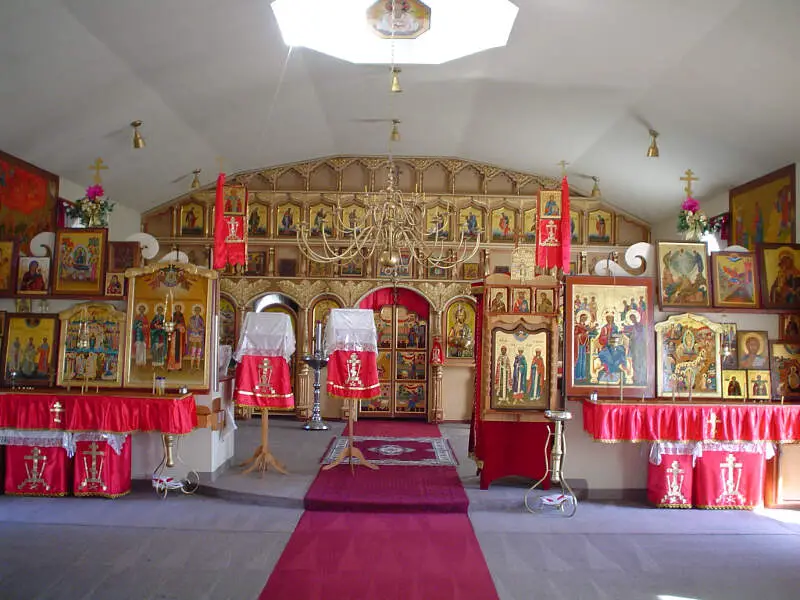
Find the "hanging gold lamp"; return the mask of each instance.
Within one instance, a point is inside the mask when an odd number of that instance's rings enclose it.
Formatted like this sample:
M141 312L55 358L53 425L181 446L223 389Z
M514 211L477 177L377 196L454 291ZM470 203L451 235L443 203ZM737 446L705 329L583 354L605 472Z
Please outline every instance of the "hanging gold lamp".
M402 93L402 88L400 84L399 78L399 74L401 71L401 69L397 67L392 67L391 72L392 72L391 87L391 93Z
M593 185L590 196L593 198L598 198L602 196L601 191L599 187L599 177L592 175Z
M191 189L197 189L201 187L201 184L199 179L199 175L201 171L201 169L196 169L192 171L194 176L191 185Z
M658 132L652 129L650 129L649 133L651 137L650 145L647 151L646 155L648 158L659 157L659 149L657 143Z
M399 128L400 120L396 119L392 119L392 128L390 138L391 142L396 142L400 141L400 137Z
M130 124L134 129L133 141L133 145L134 149L140 149L145 147L145 142L139 131L139 127L141 127L143 123L141 120L135 120Z

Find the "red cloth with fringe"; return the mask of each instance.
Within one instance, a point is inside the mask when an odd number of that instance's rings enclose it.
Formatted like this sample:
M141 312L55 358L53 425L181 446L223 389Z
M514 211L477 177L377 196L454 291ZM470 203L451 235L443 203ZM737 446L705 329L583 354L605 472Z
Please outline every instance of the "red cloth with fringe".
M327 391L329 396L344 400L348 399L371 400L380 397L380 387L376 359L377 355L373 352L336 350L329 356L327 379Z
M114 449L105 442L80 441L76 443L76 449L74 459L73 492L75 496L89 496L115 498L128 494L131 490L131 437L127 436L121 452L117 454Z
M285 359L279 356L265 357L265 356L242 356L241 361L237 364L235 385L234 400L237 405L264 408L290 408L294 406L294 398L291 385L291 378L289 368Z

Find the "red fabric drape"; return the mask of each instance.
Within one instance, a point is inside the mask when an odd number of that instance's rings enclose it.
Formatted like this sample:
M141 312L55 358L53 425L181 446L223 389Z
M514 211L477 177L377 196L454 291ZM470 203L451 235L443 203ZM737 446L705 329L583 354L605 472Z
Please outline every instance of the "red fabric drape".
M727 451L714 451L704 450L702 456L697 459L694 481L694 505L698 508L749 510L763 504L763 491L766 462L763 452Z
M386 305L390 305L395 303L395 298L394 293L397 293L397 303L416 313L420 318L427 319L429 315L429 303L424 297L414 291L403 288L381 288L371 293L360 302L359 308L363 309L367 309L375 311Z
M657 465L648 462L647 497L649 503L659 508L691 508L693 504L693 477L694 471L692 454L663 454L661 464Z
M72 490L75 496L94 496L110 498L114 498L128 494L131 490L131 436L125 440L122 451L119 455L105 442L94 442L80 441L76 443L76 452L73 460L74 466L73 486Z
M66 449L58 447L5 446L6 464L4 485L5 493L11 495L40 496L63 496L71 491L71 470L72 462L68 459Z
M294 406L294 398L291 386L291 378L287 361L282 357L244 356L237 366L234 398L236 405L265 408L290 408ZM261 366L265 359L270 361L269 374L264 374Z
M380 385L378 381L377 356L374 352L363 352L336 350L329 356L327 379L327 391L329 396L342 400L354 399L363 400L371 400L380 397ZM354 358L359 364L353 369L351 368L350 361Z
M568 180L565 174L562 180L561 215L561 267L565 273L569 273L570 269L571 241L572 236L571 229L570 206L570 200Z
M214 238L214 256L213 265L214 269L224 269L228 263L227 246L225 241L227 232L227 228L225 223L224 204L224 195L225 173L219 173L216 186L215 209Z
M47 429L70 431L74 432L93 431L116 433L145 432L160 432L180 435L190 433L197 424L194 395L171 397L104 395L85 395L43 393L11 393L0 394L0 429L18 429L22 430Z
M597 440L609 442L614 441L755 441L800 442L800 405L763 404L759 405L682 405L665 403L661 405L596 403L583 402L584 430Z
M468 450L471 455L476 453L478 433L478 423L480 415L480 405L482 380L481 369L482 343L482 335L485 294L478 294L477 296L474 341L474 352L476 367L474 371L474 390L473 405Z

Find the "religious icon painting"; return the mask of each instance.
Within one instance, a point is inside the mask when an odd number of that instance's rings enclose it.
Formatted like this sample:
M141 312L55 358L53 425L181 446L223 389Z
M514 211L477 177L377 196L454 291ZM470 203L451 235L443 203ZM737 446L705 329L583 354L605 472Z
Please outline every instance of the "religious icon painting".
M666 321L655 324L656 336L656 358L658 395L664 397L675 395L683 397L717 398L721 396L722 390L720 350L719 346L723 326L698 315L685 313L671 316ZM740 352L739 359L739 368L743 368Z
M0 241L0 295L9 295L15 293L15 282L16 270L14 269L16 260L15 249L15 243L12 241Z
M800 314L793 313L779 315L779 335L781 341L796 341L800 342Z
M99 229L78 229L60 230L56 231L53 285L53 294L80 295L102 295L104 290L104 278L106 258L106 248L107 228Z
M795 193L795 165L793 164L751 181L729 191L730 225L730 243L743 246L753 251L758 244L788 244L796 242L795 233L796 222L795 217L796 202Z
M762 307L770 309L788 309L800 312L800 245L762 244L760 248L760 259L761 291Z
M331 278L333 275L333 263L323 263L310 260L308 263L308 277Z
M427 367L427 352L407 352L399 351L395 353L396 361L396 368L395 375L398 380L425 380Z
M437 205L426 208L426 231L428 239L433 240L449 240L451 227L450 209L446 207Z
M245 272L246 276L266 276L266 252L262 251L247 251L247 260Z
M281 277L295 277L298 273L298 262L296 258L278 258L277 263L277 274Z
M490 378L490 408L496 410L541 410L548 407L551 392L550 357L551 332L547 327L530 330L521 327L512 330L496 327L491 331L492 371Z
M434 265L429 265L427 268L427 279L448 279L450 272L446 269L440 266Z
M769 370L747 370L747 395L750 400L771 400L771 375Z
M480 278L480 263L462 263L462 279L469 281L472 281Z
M531 289L526 287L527 288L510 288L511 300L511 313L528 313L532 312L531 307Z
M248 237L266 237L269 230L269 214L268 207L264 204L257 202L251 202L248 208L249 213L248 218Z
M757 308L759 303L757 268L755 254L719 251L711 254L712 263L713 299L713 306L718 307Z
M379 310L374 312L374 320L376 328L377 339L379 348L391 348L393 344L393 312L391 306L384 306Z
M286 236L295 237L297 234L297 229L300 218L300 208L295 204L291 203L279 204L277 208L276 227L278 236Z
M353 204L342 208L341 215L339 221L339 225L342 229L341 233L345 237L350 237L361 232L362 228L367 225L367 214L365 208L359 205Z
M392 396L392 383L380 383L380 397L369 400L362 400L360 403L360 411L370 413L389 413Z
M392 351L379 351L377 354L376 361L378 373L378 380L390 380L392 377Z
M406 383L397 383L395 409L397 412L410 413L424 413L426 410L426 385L423 383Z
M310 311L311 319L308 331L314 332L316 323L321 323L323 332L326 331L327 323L332 309L343 308L342 304L338 299L331 297L322 297L315 301Z
M206 235L206 214L205 205L195 201L190 201L181 205L180 210L180 236L196 236L198 237Z
M794 344L776 341L770 342L772 390L773 397L793 401L800 400L800 344Z
M245 216L247 204L247 190L244 186L238 185L225 185L223 188L223 210L225 215L240 216Z
M513 242L515 239L515 225L516 211L507 207L500 207L491 211L491 242Z
M227 345L235 348L238 341L237 332L237 312L235 302L228 296L221 294L219 301L220 327L219 336L221 345Z
M532 308L533 312L544 314L552 314L556 312L555 289L540 288L534 289L534 295L532 301Z
M611 212L601 209L596 209L588 212L586 239L588 244L612 244L613 216Z
M51 259L48 257L24 257L22 256L18 258L16 287L18 295L34 296L47 294L49 289L51 268Z
M216 271L182 263L160 262L127 271L125 275L128 282L128 303L126 331L130 332L125 360L124 387L150 389L155 376L165 376L169 388L186 387L191 390L208 390L211 380L212 341L216 335L214 324L214 300L218 275Z
M747 331L739 330L737 336L738 368L743 369L765 369L769 368L769 352L768 331Z
M489 302L489 313L507 313L509 304L508 295L508 288L502 287L491 287L487 289L487 298Z
M85 383L88 387L121 387L125 352L127 345L125 341L126 314L105 303L82 303L59 313L60 324L60 341L59 345L57 383L61 386L79 386Z
M722 370L722 395L723 399L743 400L747 399L747 370Z
M364 273L364 260L360 255L347 259L341 260L339 264L339 275L342 277L354 278L352 277L363 277Z
M420 318L417 313L404 307L398 307L397 312L397 347L407 349L424 349L427 345L427 336L428 330L427 321Z
M3 385L7 387L52 387L56 379L56 345L58 337L58 315L39 314L7 313L5 325L5 335L3 339Z
M111 272L122 273L129 268L135 268L141 266L141 248L139 242L130 242L110 241L108 244L108 265L107 270Z
M569 396L585 397L594 391L601 397L619 397L621 384L623 397L652 397L654 392L653 378L654 348L652 337L653 317L653 283L651 278L618 278L591 276L570 276L566 281L565 327L566 365L570 365L566 373L566 389Z
M539 207L539 219L561 219L561 209L562 195L561 190L540 190L538 199Z
M582 223L581 212L574 210L570 210L571 244L577 245L582 243Z
M322 203L310 206L309 211L310 235L313 237L332 237L334 234L334 209L329 205Z
M737 327L735 323L720 323L722 330L720 343L721 355L721 367L723 370L731 370L738 369Z
M460 234L464 239L471 240L480 239L481 233L484 229L484 214L482 210L469 206L459 210L459 215L458 220L459 224Z
M105 275L104 295L107 297L124 297L124 285L125 279L123 273L114 273L110 272Z
M463 358L474 359L474 338L476 314L474 304L466 300L457 300L450 303L445 312L446 332L446 344L445 355L448 359Z
M523 214L523 232L524 240L529 243L535 243L536 239L537 223L537 208L530 208L532 209L525 210Z
M709 265L707 247L704 242L659 242L657 244L657 254L659 289L659 301L661 309L670 308L706 308L711 306L711 298L709 278Z

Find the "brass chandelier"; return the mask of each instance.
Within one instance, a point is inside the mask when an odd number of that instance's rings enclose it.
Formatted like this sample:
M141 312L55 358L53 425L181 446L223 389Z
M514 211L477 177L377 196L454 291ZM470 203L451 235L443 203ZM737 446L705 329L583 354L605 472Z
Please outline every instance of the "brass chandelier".
M399 188L399 173L394 161L390 143L399 141L399 118L387 120L392 124L387 162L387 183L381 191L356 194L356 200L365 210L365 223L356 223L346 215L339 196L329 221L326 217L323 223L316 223L313 230L308 220L300 223L297 230L298 246L305 257L317 263L338 263L360 258L365 260L377 255L379 267L396 275L405 255L409 264L414 261L423 268L429 267L450 270L472 259L480 248L481 231L474 227L468 229L458 225L458 237L450 228L453 223L454 206L448 201L444 208L436 206L436 216L430 228L426 227L425 211L426 199L424 193L403 194ZM392 0L391 37L391 95L403 92L399 80L400 69L396 66L394 58L394 31L401 5ZM340 231L340 239L333 234Z

